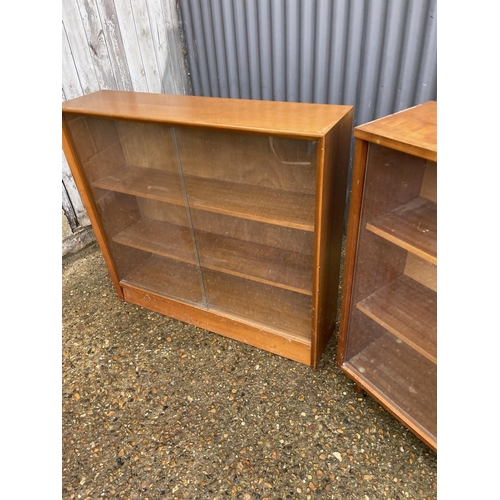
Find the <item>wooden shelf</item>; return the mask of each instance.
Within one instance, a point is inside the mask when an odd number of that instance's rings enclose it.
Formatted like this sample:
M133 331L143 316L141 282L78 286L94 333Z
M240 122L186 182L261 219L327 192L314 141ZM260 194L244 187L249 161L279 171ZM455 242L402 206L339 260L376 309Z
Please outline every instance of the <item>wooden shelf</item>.
M312 295L312 257L274 247L249 242L201 231L195 231L196 243L202 268L214 270L307 295ZM194 241L188 228L149 219L142 218L112 238L115 242L194 265L198 263Z
M174 225L165 222L142 218L126 228L112 238L115 242L155 254L173 259L190 264L196 265L197 261L193 238L189 229L190 228Z
M424 356L433 363L437 364L437 293L406 276L402 275L394 281L357 304L358 309Z
M433 264L437 265L437 204L424 198L419 197L367 223L366 228L370 231L384 238Z
M186 187L189 194L189 206L194 209L203 210L313 232L314 228L314 195L217 180L192 176L184 176ZM112 176L100 178L92 183L95 187L179 205L187 206L178 175L163 170L134 167L123 167Z
M275 333L290 339L310 342L312 326L311 316L312 312L312 297L283 289L208 269L203 269L203 278L208 304L209 311L215 311L219 314L255 327Z
M195 231L201 264L202 268L218 271L307 295L312 296L312 256L305 255L278 248L236 239L201 231Z
M298 340L306 344L310 344L311 334L311 314L312 302L309 296L255 282L207 269L203 273L203 283L198 266L154 255L121 280L120 284L132 286L189 303L198 307L255 327L272 332L288 339ZM205 299L203 291L210 300Z
M412 423L412 427L420 429L421 433L435 446L437 433L437 411L436 407L437 391L437 366L421 356L417 352L400 340L388 333L371 344L345 363L344 367L354 378L359 380L381 401L387 405L408 424L408 421Z
M189 303L200 306L206 304L203 294L200 271L197 266L183 262L162 257L156 255L152 255L142 264L126 275L120 282L122 284L127 284Z
M135 167L128 167L122 166L118 171L118 169L111 175L99 178L92 183L94 187L155 200L162 201L178 205L186 206L186 200L183 195L179 177L178 175L164 170Z

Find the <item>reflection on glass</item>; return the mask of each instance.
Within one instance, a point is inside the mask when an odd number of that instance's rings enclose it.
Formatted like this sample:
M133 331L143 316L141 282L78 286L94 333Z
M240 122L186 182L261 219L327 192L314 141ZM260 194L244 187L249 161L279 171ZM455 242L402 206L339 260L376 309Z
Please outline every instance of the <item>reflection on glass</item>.
M67 121L79 159L99 212L110 250L122 284L136 287L199 306L256 326L307 340L311 338L312 290L317 142L242 133L165 126L160 124L135 122L71 115Z
M403 415L435 440L437 431L436 405L437 343L437 298L436 275L437 266L436 163L370 143L368 154L349 323L346 351L346 364L396 408Z
M68 123L79 160L92 191L109 245L121 282L180 300L205 306L201 274L198 264L187 203L178 168L172 131L170 127L156 124L75 116Z

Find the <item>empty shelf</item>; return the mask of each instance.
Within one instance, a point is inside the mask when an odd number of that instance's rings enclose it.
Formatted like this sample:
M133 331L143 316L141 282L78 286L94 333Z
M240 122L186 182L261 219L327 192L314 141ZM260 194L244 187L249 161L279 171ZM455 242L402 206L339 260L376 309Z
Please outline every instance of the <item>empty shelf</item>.
M411 201L374 220L367 223L367 229L433 264L437 264L437 204L424 198L416 198Z

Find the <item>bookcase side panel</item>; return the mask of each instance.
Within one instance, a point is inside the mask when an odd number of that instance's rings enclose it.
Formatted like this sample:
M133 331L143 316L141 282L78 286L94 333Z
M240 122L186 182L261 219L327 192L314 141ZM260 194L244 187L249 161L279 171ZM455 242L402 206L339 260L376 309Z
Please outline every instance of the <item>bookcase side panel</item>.
M343 264L342 285L342 294L340 312L339 331L339 335L337 347L336 362L337 366L341 367L344 363L346 352L347 333L350 320L350 315L352 295L354 271L357 253L357 243L361 213L363 191L366 168L366 160L369 143L363 140L356 139L354 146L354 154L352 175L350 191L350 201L347 225L345 255Z
M339 297L339 285L341 266L342 243L344 232L344 220L350 149L350 140L352 128L352 109L326 136L324 140L324 151L323 168L318 170L317 188L318 192L316 214L315 287L313 296L315 315L313 322L313 336L311 358L312 367L316 367L318 362L335 330Z

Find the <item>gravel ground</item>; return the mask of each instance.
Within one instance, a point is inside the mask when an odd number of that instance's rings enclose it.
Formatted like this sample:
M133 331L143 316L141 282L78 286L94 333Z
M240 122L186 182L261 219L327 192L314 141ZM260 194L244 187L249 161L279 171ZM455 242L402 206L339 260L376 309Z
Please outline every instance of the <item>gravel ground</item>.
M371 398L357 393L354 384L334 365L336 338L331 340L317 370L132 305L120 302L111 283L99 248L94 244L63 259L62 418L62 499L69 499L264 499L437 499L437 456Z

